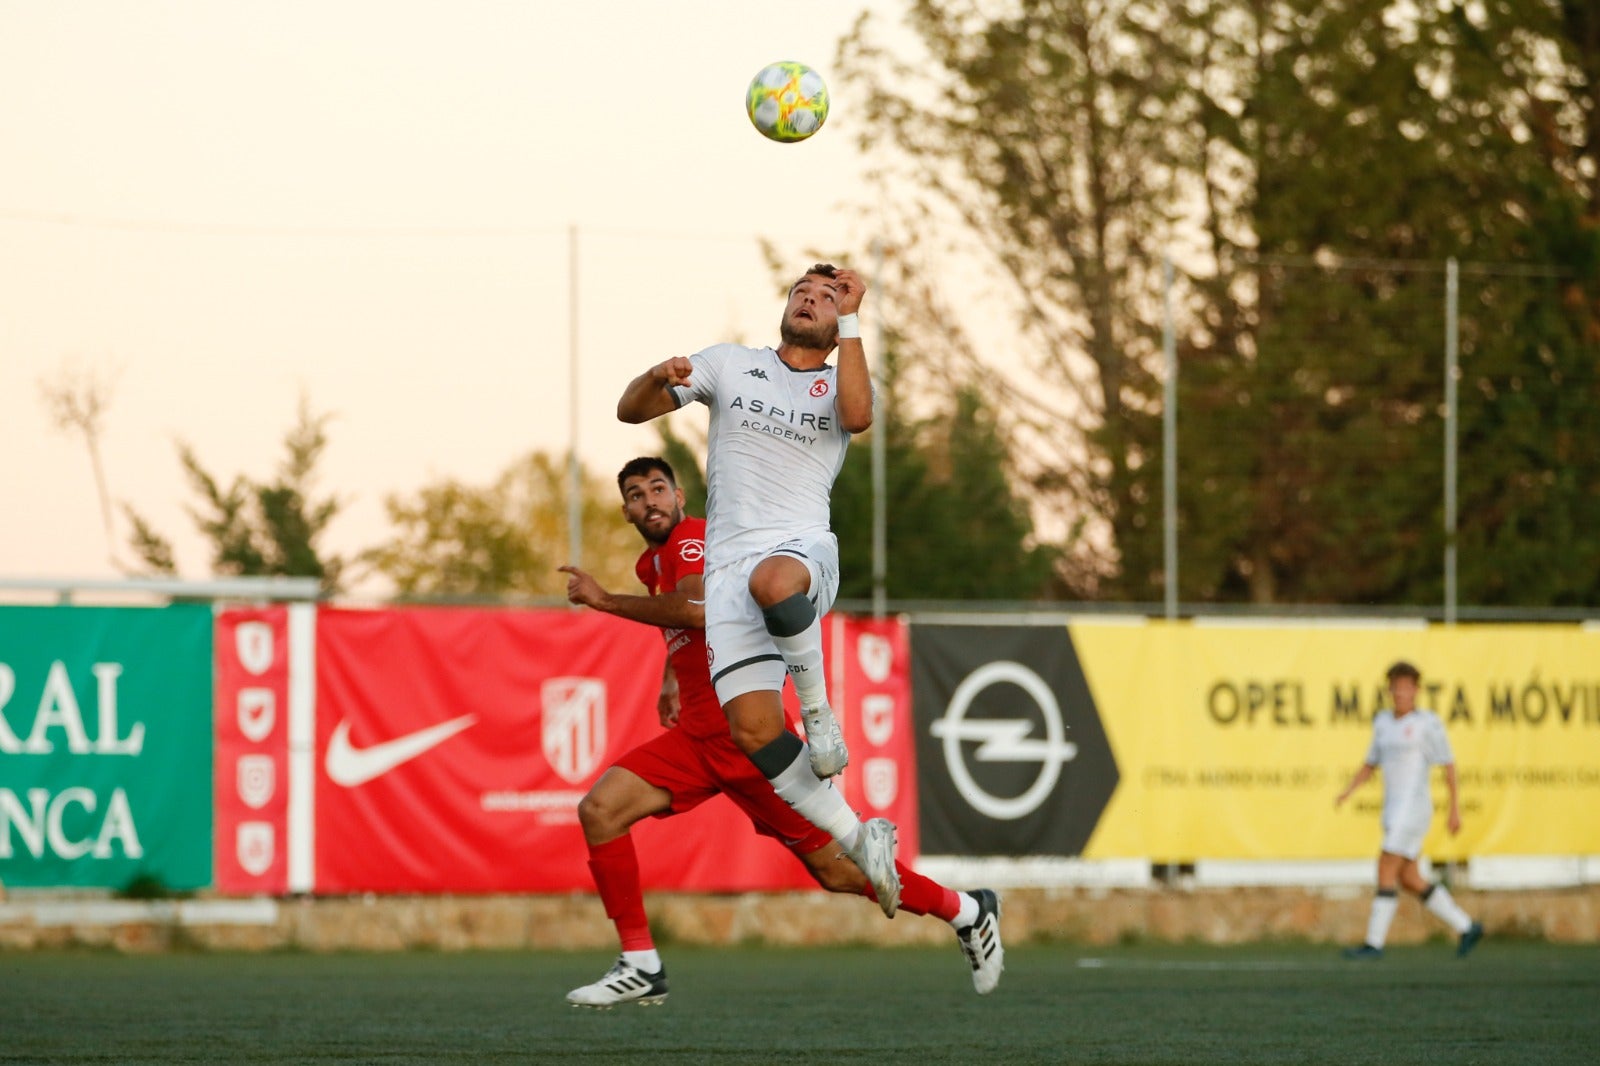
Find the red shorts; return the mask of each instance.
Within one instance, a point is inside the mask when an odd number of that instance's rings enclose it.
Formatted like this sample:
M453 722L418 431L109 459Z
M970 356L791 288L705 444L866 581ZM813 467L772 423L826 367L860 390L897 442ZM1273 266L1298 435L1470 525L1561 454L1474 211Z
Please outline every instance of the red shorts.
M831 842L831 834L809 823L775 793L771 784L727 735L708 738L692 738L680 728L673 728L622 755L614 764L671 793L671 808L655 817L668 817L691 810L719 793L725 795L745 813L758 833L775 838L797 855L811 854Z

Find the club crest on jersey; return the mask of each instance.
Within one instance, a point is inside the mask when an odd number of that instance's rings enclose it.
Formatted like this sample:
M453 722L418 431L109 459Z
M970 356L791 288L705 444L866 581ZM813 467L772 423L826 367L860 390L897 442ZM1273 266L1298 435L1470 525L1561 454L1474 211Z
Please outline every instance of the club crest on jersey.
M811 386L808 393L813 397L821 397L826 395L829 390L828 381L821 379L817 379Z

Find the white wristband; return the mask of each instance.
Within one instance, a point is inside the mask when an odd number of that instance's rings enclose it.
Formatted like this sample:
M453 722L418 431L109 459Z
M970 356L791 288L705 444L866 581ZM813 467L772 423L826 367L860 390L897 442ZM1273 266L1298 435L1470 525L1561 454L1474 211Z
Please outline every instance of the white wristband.
M860 339L859 317L855 312L838 316L837 323L839 339Z

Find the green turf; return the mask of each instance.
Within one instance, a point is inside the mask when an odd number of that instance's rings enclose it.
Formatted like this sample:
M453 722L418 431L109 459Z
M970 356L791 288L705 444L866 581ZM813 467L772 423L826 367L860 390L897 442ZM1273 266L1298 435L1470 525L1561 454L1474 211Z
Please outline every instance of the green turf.
M672 998L662 1007L580 1012L563 1004L564 991L598 976L611 960L599 953L311 955L183 954L141 957L94 953L0 954L0 1062L51 1063L822 1063L934 1063L1348 1064L1592 1063L1600 1060L1600 949L1488 941L1466 962L1442 944L1396 949L1379 963L1348 963L1327 947L1012 949L1006 976L995 995L977 998L956 951L844 949L797 950L672 948L667 955Z

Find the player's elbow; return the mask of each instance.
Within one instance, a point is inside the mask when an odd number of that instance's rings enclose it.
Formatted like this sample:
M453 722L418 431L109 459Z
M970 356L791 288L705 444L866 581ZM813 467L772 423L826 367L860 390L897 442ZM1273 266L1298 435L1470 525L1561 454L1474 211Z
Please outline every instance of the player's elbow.
M841 411L840 420L841 428L852 435L862 433L870 428L873 422L872 412L870 406L866 410L857 412Z

